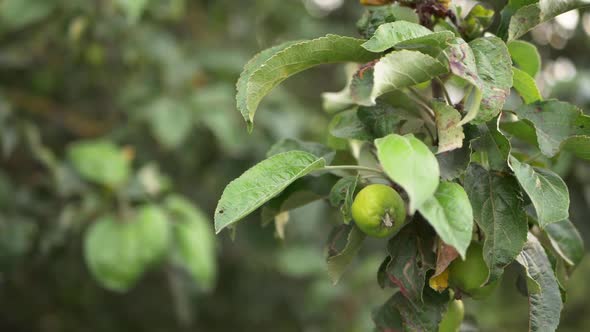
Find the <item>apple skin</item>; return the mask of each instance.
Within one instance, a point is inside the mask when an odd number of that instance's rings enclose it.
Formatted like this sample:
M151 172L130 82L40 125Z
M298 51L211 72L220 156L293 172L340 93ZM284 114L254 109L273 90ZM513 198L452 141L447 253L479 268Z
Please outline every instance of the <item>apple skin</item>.
M358 228L366 234L373 237L383 238L388 237L396 233L402 228L405 223L406 215L405 203L397 191L389 186L381 184L371 184L360 191L356 196L352 205L352 216Z
M458 332L460 328L462 322L464 318L464 306L462 300L454 300L449 303L448 308L439 325L439 332Z
M449 267L449 285L462 293L470 296L475 299L481 299L490 295L495 289L499 283L499 279L487 285L481 286L488 280L489 270L483 257L483 247L480 243L472 242L467 251L465 260L458 258L453 261Z

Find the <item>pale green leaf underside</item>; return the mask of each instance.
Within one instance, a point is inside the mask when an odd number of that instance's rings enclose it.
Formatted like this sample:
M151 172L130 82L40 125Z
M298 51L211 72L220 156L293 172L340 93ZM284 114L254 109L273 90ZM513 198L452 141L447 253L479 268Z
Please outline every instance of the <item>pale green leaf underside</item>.
M439 184L440 171L436 157L423 142L411 135L402 136L395 134L394 134L375 140L378 158L385 172L393 181L401 186L408 194L410 200L409 209L412 214L429 199L433 196Z
M529 232L527 241L522 252L518 255L517 260L525 269L528 277L535 281L540 287L540 291L535 293L529 291L530 331L535 332L555 331L559 324L561 311L563 307L559 286L550 262L540 242Z
M464 258L472 237L473 219L473 213L470 201L464 189L458 184L451 182L441 182L438 187L435 195L426 201L418 210L425 217L435 230L439 236L445 243L454 247L460 255Z
M517 68L513 68L513 87L516 91L522 98L525 104L533 103L542 100L541 94L534 79L526 72Z
M517 159L511 156L509 164L520 184L531 199L536 211L539 225L543 228L552 223L561 221L569 217L569 209L570 199L567 186L563 180L556 174L549 170L534 168L528 164L519 162Z
M462 147L465 136L463 131L463 127L459 124L461 120L461 114L454 108L444 103L438 102L433 102L432 104L436 118L436 124L438 135L438 149L437 153L441 153L457 149Z
M251 128L256 110L262 99L275 87L290 76L317 65L344 62L369 62L378 56L360 47L365 40L348 37L332 35L327 36L311 40L295 43L277 51L263 62L255 59L253 64L245 70L251 70L251 74L241 75L245 78L238 85L237 104L238 108ZM264 58L259 56L261 60Z
M216 234L226 227L235 223L281 192L289 185L297 179L325 166L325 160L303 151L291 151L275 155L255 165L229 184L225 189L217 206L214 219Z
M497 280L502 274L505 267L512 262L520 252L526 240L528 229L527 217L524 208L524 204L518 183L516 179L503 173L491 172L476 164L471 164L465 176L464 186L473 207L474 219L485 235L484 248L484 259L490 270L489 282Z
M441 62L430 56L417 51L403 50L392 52L381 58L374 68L373 76L374 75L372 91L370 95L370 100L359 101L359 104L369 106L375 104L376 98L388 92L416 85L430 80L449 71Z
M372 37L369 40L362 44L362 47L371 52L382 52L402 42L412 39L427 35L434 33L427 28L418 24L412 23L405 21L396 21L394 22L386 23L379 26Z

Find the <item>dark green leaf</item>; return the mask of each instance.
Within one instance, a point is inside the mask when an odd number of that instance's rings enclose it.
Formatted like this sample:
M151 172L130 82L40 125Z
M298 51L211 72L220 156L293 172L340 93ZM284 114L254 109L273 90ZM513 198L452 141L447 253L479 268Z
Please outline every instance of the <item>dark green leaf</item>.
M447 293L439 294L427 288L424 295L424 303L414 303L405 298L399 292L392 297L393 308L398 310L402 317L403 323L403 331L414 332L423 332L438 331L439 325L442 319L443 314L446 310L449 297Z
M533 145L537 145L537 138L534 126L529 122L525 120L518 120L520 121L506 122L501 122L500 127L503 132L509 134L510 138L513 137Z
M495 125L490 124L486 125L480 125L478 128L481 136L473 140L472 140L470 145L473 152L472 158L488 168L488 169L501 171L507 168L507 162L510 150L510 143L497 129Z
M569 138L573 136L590 134L590 117L582 114L581 110L574 105L564 102L553 100L544 101L522 106L515 111L519 118L528 120L533 123L535 128L539 147L542 153L549 157L555 156L559 151L563 143Z
M470 161L471 149L466 143L462 148L442 153L436 155L440 170L440 174L441 178L448 181L455 179L459 177L464 173L467 168Z
M329 125L329 133L335 137L347 139L367 140L371 139L371 135L367 131L366 127L360 120L357 115L357 109L356 108L336 114L333 118Z
M524 208L524 203L518 182L514 177L503 173L491 172L476 164L471 164L465 176L464 186L473 207L474 219L485 235L484 246L484 258L490 270L489 282L497 280L502 274L505 267L512 262L520 252L526 240L528 229L527 217Z
M332 188L329 195L329 199L332 206L340 208L344 221L347 224L352 220L351 209L355 191L357 187L359 180L359 176L348 176L339 180Z
M376 105L371 107L359 106L357 113L358 117L372 137L379 138L386 136L392 133L405 134L417 131L417 130L423 126L424 122L414 114L403 109L394 107L387 103L378 101Z
M425 253L423 250L421 241L414 227L408 226L402 229L396 236L389 240L388 245L388 253L391 258L385 269L385 275L387 278L387 284L398 287L401 294L410 301L417 304L422 301L422 295L425 283L426 273L429 267Z
M560 322L560 313L563 307L559 286L552 268L547 256L543 248L536 238L532 234L528 234L528 239L521 253L518 255L517 260L525 269L528 277L536 282L540 287L540 293L529 292L530 318L530 331L555 331Z
M377 332L389 332L402 331L403 327L403 323L401 315L397 309L396 310L395 304L398 299L397 297L393 296L388 301L373 312L372 316Z
M327 263L328 273L333 284L337 284L343 274L354 258L361 247L366 235L354 225L349 226L345 226L348 235L345 247L341 250L337 251L330 247L328 251Z

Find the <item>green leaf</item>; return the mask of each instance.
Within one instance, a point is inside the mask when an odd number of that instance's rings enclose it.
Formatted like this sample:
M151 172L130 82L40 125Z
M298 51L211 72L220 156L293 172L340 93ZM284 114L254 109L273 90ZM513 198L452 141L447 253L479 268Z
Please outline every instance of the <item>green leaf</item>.
M519 182L530 198L535 208L539 224L543 228L550 224L569 218L569 209L570 199L567 186L563 180L555 173L547 169L534 168L528 164L519 162L517 159L511 156L509 164Z
M103 217L94 222L85 235L84 244L84 253L86 262L93 276L106 288L116 291L125 291L132 287L148 266L161 259L168 249L169 237L168 221L165 214L157 207L148 205L141 208L131 220L118 220L112 217Z
M462 28L466 36L471 39L481 36L485 30L492 24L494 16L494 10L486 8L486 7L480 4L476 4L472 8L463 21Z
M489 124L485 124L478 126L479 137L471 141L470 146L474 153L471 159L476 159L480 164L484 165L488 169L501 171L507 168L507 162L510 150L510 143L504 135L499 131L495 125Z
M123 151L114 144L108 141L96 140L90 140L86 141L79 141L69 146L67 151L68 157L77 171L85 178L91 181L114 188L117 188L127 181L131 171L128 158L124 155Z
M348 231L347 241L345 247L339 251L335 251L331 245L328 251L327 264L328 274L334 285L336 285L345 271L352 261L360 249L364 240L366 235L354 225L350 226L344 226L343 228Z
M248 106L247 102L248 100L248 84L253 73L258 70L271 58L278 53L301 41L289 41L284 43L283 43L264 50L255 55L245 66L237 82L236 86L237 92L236 96L237 108L244 116L244 110L247 110ZM247 117L245 121L249 121Z
M238 82L237 106L251 129L253 124L254 115L261 100L275 87L290 76L317 65L344 62L367 62L372 60L377 56L360 47L364 40L334 35L328 35L320 38L289 44L285 44L261 54L247 65Z
M415 23L418 23L418 18L416 13L410 8L404 7L394 4L395 5L381 6L375 6L367 7L361 18L357 22L356 27L364 38L369 38L374 34L378 27L386 23L396 21L407 21Z
M357 93L356 102L361 105L370 106L376 104L376 98L388 92L416 85L430 80L438 76L447 72L447 68L442 63L430 56L417 51L401 50L389 53L381 58L372 68L367 68L364 72L364 76L373 78L370 88L370 93ZM363 85L367 85L366 78Z
M454 108L444 103L434 101L432 104L436 118L436 124L438 135L438 149L437 153L440 153L457 149L462 147L465 136L463 132L463 127L459 124L461 120L461 114Z
M129 21L133 23L137 21L141 16L145 9L147 5L149 0L117 0L117 2L121 8L125 11Z
M371 135L367 131L365 126L359 119L357 115L357 109L355 108L337 114L333 117L330 123L328 128L331 135L335 137L347 139L367 140L371 139Z
M497 280L502 274L505 267L512 262L520 252L526 240L528 229L528 223L521 191L516 179L504 173L490 172L476 164L471 164L466 173L464 183L465 189L473 207L474 219L485 235L484 246L484 259L490 269L489 282Z
M396 21L389 23L383 24L379 26L373 35L369 40L362 44L362 47L369 51L377 53L382 52L393 47L398 44L405 41L434 33L427 28L418 24L412 23L405 21Z
M377 156L385 172L391 179L402 187L407 192L410 199L409 209L412 214L425 202L433 196L439 183L439 177L440 173L437 160L434 155L424 143L410 134L405 136L401 136L396 134L392 134L374 141L377 148Z
M530 320L530 331L555 331L559 325L560 317L560 313L563 307L559 286L550 262L543 248L537 239L533 235L529 233L527 241L521 253L518 255L517 260L525 269L528 276L540 286L540 293L529 292Z
M190 133L193 126L193 117L190 109L181 103L171 98L160 98L153 103L150 108L148 113L151 130L154 136L161 145L168 149L173 149L179 146L187 137Z
M453 246L462 257L465 258L466 251L471 241L473 224L473 213L470 201L464 189L458 184L451 182L441 182L438 187L435 195L424 203L418 210L428 221L442 240L447 244Z
M297 179L325 166L325 160L303 151L291 151L275 155L259 163L248 170L239 177L227 185L217 206L214 219L216 234L226 227L237 222L263 204L276 196Z
M359 181L359 176L346 176L348 177L341 178L332 188L329 195L329 200L332 206L339 207L343 217L344 222L347 224L352 220L351 209L354 197L355 192Z
M535 146L537 145L537 139L535 129L533 125L529 122L525 120L518 120L520 121L506 122L501 122L500 127L503 133L507 133L510 137L509 138L513 137Z
M533 78L537 75L541 68L541 58L536 46L528 42L519 40L513 40L507 44L510 54L515 65L521 70L526 73Z
M585 253L583 239L571 221L567 220L563 220L559 222L547 225L544 230L547 234L554 249L565 261L565 262L571 266L577 266L583 258Z
M536 132L538 144L542 153L548 157L553 157L558 153L562 145L569 138L574 136L590 134L590 117L582 114L581 110L574 105L564 102L553 100L548 100L521 106L514 111L520 119L525 119L533 123Z
M518 93L522 98L525 104L528 104L540 101L543 99L535 81L529 74L517 68L513 68L513 87Z
M469 44L474 53L478 75L481 81L482 95L481 107L474 121L476 123L481 123L486 122L498 115L502 108L513 84L512 71L512 62L506 45L500 38L494 37L484 37L473 40Z
M51 0L44 1L30 0L4 0L0 2L0 27L7 27L14 30L23 28L27 25L38 22L49 16L56 7L56 2Z
M508 39L509 41L517 39L538 25L555 17L565 12L588 5L590 4L590 0L540 0L528 5L518 8L510 18L510 21L508 31Z
M188 200L180 196L173 195L168 197L165 202L165 205L173 223L174 243L176 248L174 257L177 264L185 268L200 287L206 290L211 290L214 285L217 273L215 235L209 219L203 212L198 209Z

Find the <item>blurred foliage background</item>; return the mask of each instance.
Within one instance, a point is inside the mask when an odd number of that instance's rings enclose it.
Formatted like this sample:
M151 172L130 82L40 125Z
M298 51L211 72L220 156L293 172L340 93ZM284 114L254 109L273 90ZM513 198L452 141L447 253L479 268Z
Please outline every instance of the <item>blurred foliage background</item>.
M272 226L261 227L257 214L238 228L234 241L225 233L215 237L216 278L213 286L179 268L172 256L151 264L128 292L106 291L94 277L84 260L84 237L90 225L102 216L113 214L121 217L145 204L162 205L168 197L185 197L209 223L223 186L261 159L273 143L286 137L325 142L329 117L321 112L321 92L340 90L346 78L342 66L321 67L289 80L269 96L261 106L256 129L250 135L234 105L235 83L245 62L258 51L282 41L311 38L330 33L357 36L355 25L363 10L356 0L92 0L0 0L0 330L14 332L45 331L371 331L371 310L391 296L390 290L379 290L375 273L384 256L385 242L369 242L341 282L333 287L324 269L324 246L331 227L338 222L338 213L323 201L292 211L283 241ZM540 47L544 69L537 79L545 96L568 100L590 111L590 11L573 11L539 27L527 37ZM523 331L527 329L527 300L514 291L515 277L508 274L494 296L483 302L467 304L468 320L482 331ZM567 283L570 290L560 331L584 331L590 329L590 259L588 255ZM590 241L590 164L565 157L559 171L566 177L572 195L572 218L586 241ZM111 159L99 149L81 157L74 152L81 143L104 144L117 155ZM487 1L498 8L506 1ZM123 172L124 181L117 181L117 173ZM457 1L468 8L470 1Z

